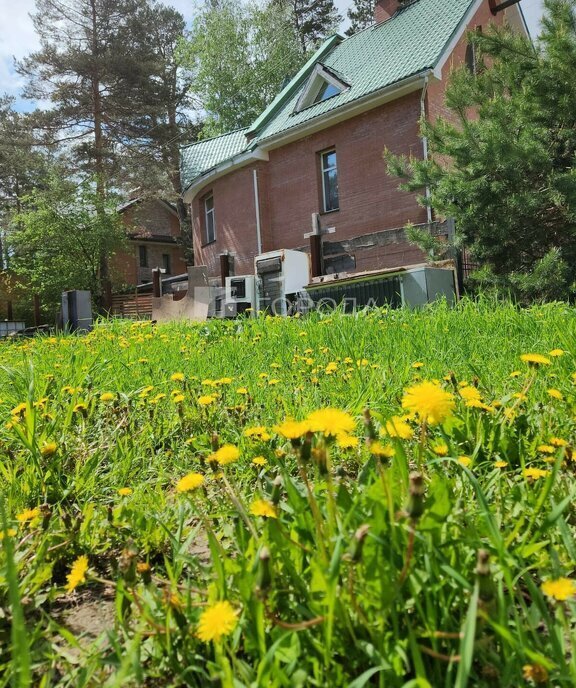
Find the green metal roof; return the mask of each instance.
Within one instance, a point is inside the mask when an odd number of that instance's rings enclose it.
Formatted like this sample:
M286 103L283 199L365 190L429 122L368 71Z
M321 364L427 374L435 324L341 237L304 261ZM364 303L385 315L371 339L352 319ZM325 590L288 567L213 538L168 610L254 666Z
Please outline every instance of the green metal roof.
M182 186L185 190L195 178L208 171L219 164L231 158L245 150L247 145L246 133L247 129L243 128L226 134L192 143L182 147L180 151L180 163L182 179Z
M413 0L400 9L391 19L364 30L345 40L338 36L331 36L249 128L197 143L182 149L182 172L185 188L196 178L218 164L244 150L252 149L265 140L303 124L412 76L434 68L475 0ZM302 92L306 88L307 78L319 62L340 76L350 87L337 95L296 112L295 107ZM251 138L250 142L246 137L247 132Z

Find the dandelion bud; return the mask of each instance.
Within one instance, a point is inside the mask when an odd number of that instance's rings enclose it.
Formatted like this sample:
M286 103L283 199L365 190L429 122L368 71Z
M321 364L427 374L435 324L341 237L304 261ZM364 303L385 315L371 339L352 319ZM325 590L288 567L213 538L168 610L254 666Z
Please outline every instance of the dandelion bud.
M273 488L272 489L271 499L272 503L276 506L279 502L281 497L281 491L283 484L282 478L279 474L274 480L272 484Z
M476 573L479 586L479 596L482 601L488 602L494 598L493 582L491 576L491 572L489 564L489 552L482 549L477 552L477 560Z
M48 528L49 523L52 513L52 509L48 503L44 503L39 507L42 520L42 529L45 530Z
M409 489L409 497L406 511L409 517L413 519L418 519L424 513L425 489L423 477L420 473L414 472L409 475L410 482Z
M366 438L370 441L375 441L378 437L369 409L364 409L364 420L365 434Z
M313 458L315 459L320 475L326 475L328 472L328 457L325 445L313 450Z
M130 585L134 584L136 581L136 576L138 552L133 544L130 541L122 551L118 560L118 568L126 583Z
M360 561L362 554L363 547L366 536L368 534L370 527L367 523L358 528L354 535L348 551L349 557L352 562L357 563Z
M308 462L310 459L312 451L312 444L313 432L307 432L301 445L300 452L300 457L303 462Z
M272 577L270 559L270 550L265 546L260 550L256 580L256 593L258 596L265 597L272 584Z
M143 582L147 585L151 583L152 579L151 573L151 569L150 565L146 562L139 562L136 568L137 572L141 575Z
M219 437L217 433L213 433L211 437L211 442L212 452L216 452L219 448Z

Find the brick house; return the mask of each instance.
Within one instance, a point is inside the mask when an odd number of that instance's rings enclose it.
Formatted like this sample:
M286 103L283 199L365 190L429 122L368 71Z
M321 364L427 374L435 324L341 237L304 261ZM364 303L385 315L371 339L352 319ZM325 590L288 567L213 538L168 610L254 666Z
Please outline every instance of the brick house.
M419 135L419 118L433 119L445 113L444 97L447 78L454 67L465 63L474 70L474 54L465 37L469 30L480 30L491 22L506 22L521 32L528 32L517 0L378 0L375 11L376 24L346 39L336 34L328 39L250 127L182 147L181 166L185 201L191 205L196 265L204 264L214 280L221 274L221 255L233 255L233 270L237 275L253 273L253 258L261 253L282 248L307 250L308 240L304 238L314 224L321 231L332 228L324 238L322 272L357 272L412 264L424 261L420 250L406 242L402 229L408 221L417 224L432 223L433 214L418 204L415 195L398 190L398 180L387 176L382 158L383 149L419 157L427 156L427 143Z
M152 269L161 268L165 270L164 278L185 273L186 267L183 250L178 241L180 234L180 227L176 209L170 202L161 199L136 197L119 206L118 210L127 229L128 239L128 248L116 254L112 262L112 270L115 283L127 286L135 286L152 281Z

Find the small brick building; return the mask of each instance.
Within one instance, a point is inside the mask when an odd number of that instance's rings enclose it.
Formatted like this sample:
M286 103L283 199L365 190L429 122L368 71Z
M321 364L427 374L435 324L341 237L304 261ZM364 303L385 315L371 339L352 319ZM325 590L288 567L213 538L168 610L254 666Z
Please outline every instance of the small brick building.
M128 239L128 249L116 254L112 262L112 269L115 283L133 286L151 282L153 268L165 269L164 278L187 272L182 246L177 242L180 235L180 227L177 212L173 205L161 199L149 198L134 198L121 205L118 210L127 229Z
M431 212L418 204L415 195L398 190L398 179L387 176L382 154L384 149L417 157L427 156L427 145L418 132L420 117L432 119L445 113L444 98L447 78L453 68L465 62L474 70L474 55L465 35L471 30L480 30L491 22L507 22L521 32L528 32L519 5L501 0L380 0L376 5L374 25L346 39L338 35L329 38L250 127L181 148L181 170L185 189L184 200L191 205L196 265L205 264L212 279L220 275L222 254L232 255L235 275L253 273L253 258L260 253L283 248L307 250L308 240L303 237L314 227L333 230L324 237L324 272L357 272L423 262L421 252L406 242L402 228L408 223L427 224L434 219Z

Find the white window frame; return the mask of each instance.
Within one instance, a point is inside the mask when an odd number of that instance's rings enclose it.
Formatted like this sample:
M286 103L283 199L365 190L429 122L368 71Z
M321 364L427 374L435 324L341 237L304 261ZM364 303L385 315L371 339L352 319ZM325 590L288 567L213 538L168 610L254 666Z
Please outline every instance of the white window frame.
M296 104L294 111L298 112L314 104L316 99L322 88L327 82L339 90L340 93L348 89L350 86L330 72L321 63L317 63L314 68L304 89ZM335 94L329 97L335 97L340 94Z
M203 200L204 215L205 245L212 243L216 241L215 209L214 204L214 197L212 193L209 193ZM209 230L210 222L211 221L212 236L210 236ZM212 203L212 207L208 209L208 203L211 199Z
M338 169L336 149L334 148L320 152L320 165L322 181L322 204L324 213L338 211L340 206L339 203L338 174ZM336 173L336 182L338 191L337 200L337 206L334 208L328 208L327 203L328 199L325 181L325 173L332 171L333 169ZM325 166L325 160L330 154L334 154L335 158L335 164L331 166Z

